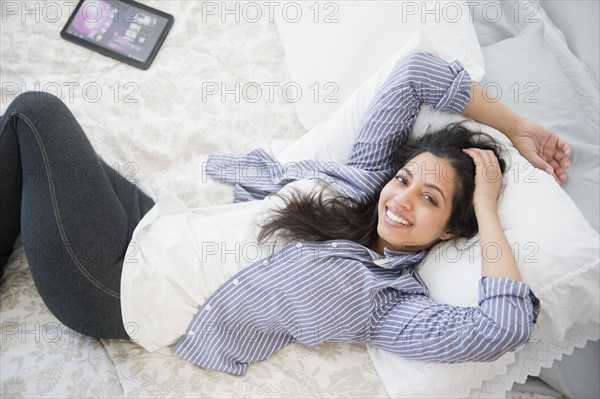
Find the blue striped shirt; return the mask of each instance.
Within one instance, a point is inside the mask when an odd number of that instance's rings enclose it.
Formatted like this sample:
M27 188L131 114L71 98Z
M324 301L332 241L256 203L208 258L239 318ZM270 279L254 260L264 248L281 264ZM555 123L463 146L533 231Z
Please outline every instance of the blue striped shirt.
M459 307L435 303L427 296L428 292L416 269L426 252L406 253L384 249L384 257L363 246L346 239L321 242L298 242L287 245L270 256L248 266L220 287L198 311L174 349L177 355L200 366L239 375L245 372L250 363L264 359L292 342L314 345L324 341L371 344L407 358L444 362L485 361L492 360L528 341L540 305L526 284L509 279L485 277L480 280L479 307ZM323 180L339 192L362 201L372 201L380 189L396 172L392 149L408 135L422 104L428 104L441 111L461 112L469 99L471 84L469 75L458 62L449 64L429 54L419 53L408 57L398 64L368 109L347 162L343 165L308 160L289 165L281 165L261 149L244 156L212 156L206 172L225 182L235 183L235 202L261 199L294 181L315 178Z

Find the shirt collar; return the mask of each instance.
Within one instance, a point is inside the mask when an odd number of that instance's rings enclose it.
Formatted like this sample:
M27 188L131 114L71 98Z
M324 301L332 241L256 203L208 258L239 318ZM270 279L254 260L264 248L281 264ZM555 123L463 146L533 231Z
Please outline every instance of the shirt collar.
M418 252L406 252L393 250L386 247L384 250L384 257L371 250L372 255L374 259L373 263L385 269L404 268L412 268L419 264L426 254L426 249Z

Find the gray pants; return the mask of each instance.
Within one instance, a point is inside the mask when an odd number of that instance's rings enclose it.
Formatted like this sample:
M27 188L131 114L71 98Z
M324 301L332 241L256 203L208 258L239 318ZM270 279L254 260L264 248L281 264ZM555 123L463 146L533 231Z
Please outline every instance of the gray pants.
M120 285L123 259L135 227L154 202L134 185L116 172L98 157L82 129L70 111L61 100L47 93L29 92L18 96L0 119L0 276L20 233L26 255L37 290L52 314L68 327L85 335L100 338L128 338L122 322L120 302Z

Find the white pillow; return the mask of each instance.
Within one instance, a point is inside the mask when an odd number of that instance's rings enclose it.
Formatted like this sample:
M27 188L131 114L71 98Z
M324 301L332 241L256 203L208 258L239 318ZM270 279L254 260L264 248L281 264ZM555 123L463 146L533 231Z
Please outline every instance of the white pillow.
M600 141L598 133L598 90L593 90L594 84L591 80L588 84L589 91L577 93L570 79L563 74L551 49L546 43L544 39L548 29L544 29L544 23L527 26L517 37L508 39L482 49L487 65L487 75L481 82L491 94L498 93L504 103L520 114L537 121L543 121L545 126L558 134L570 144L572 150L571 167L568 172L569 177L563 188L580 208L592 226L598 231L600 224L600 193L598 186L600 171L598 152ZM592 109L586 109L582 102L592 105ZM518 75L506 71L518 71ZM519 63L518 70L514 63Z
M474 80L480 80L484 73L482 53L470 25L459 24L448 27L442 23L422 27L405 39L403 46L391 53L391 57L382 61L378 70L362 83L333 114L329 108L325 114L329 117L311 129L297 141L273 140L271 151L277 160L285 164L305 159L344 162L349 155L359 124L371 101L394 68L398 61L415 52L424 51L432 53L449 62L459 60ZM309 103L305 106L318 108L319 104ZM296 48L292 46L292 50L285 49L286 57ZM297 112L301 112L303 104L297 104ZM315 75L310 78L325 81ZM289 60L287 65L294 65ZM447 39L452 36L452 41ZM366 58L371 58L366 54Z
M280 12L275 13L277 25L286 55L286 60L292 83L300 88L301 94L294 98L298 119L307 130L324 121L345 102L357 87L377 70L391 56L407 43L413 34L424 27L437 27L425 36L420 44L427 46L421 49L435 52L443 58L460 59L475 80L479 80L483 74L483 62L475 31L470 21L469 8L461 2L440 2L428 4L406 1L350 1L346 2L282 2Z
M599 322L598 268L599 237L570 198L550 176L534 168L513 149L509 149L511 170L505 176L506 187L499 201L499 215L524 278L541 300L542 310L538 318L537 330L530 342L520 349L524 352L537 341L561 344L568 329L577 322ZM468 363L451 365L408 360L374 348L369 348L373 362L391 397L464 397L487 381L506 373L507 367L515 362L515 352L509 352L496 361L488 363ZM343 106L324 123L316 127L299 140L286 146L276 146L273 152L279 161L288 162L311 157L321 160L342 161L346 159L366 108L395 63L404 53L400 51L354 93ZM476 238L438 246L425 260L420 270L433 300L463 306L477 303L477 282L480 277L480 256ZM429 124L437 126L462 118L458 116L440 113L424 106L414 130L421 133ZM514 59L503 53L513 71L518 70L514 65L536 63L536 48L527 48ZM470 122L509 144L501 134L489 127ZM538 370L545 358L537 359L534 355L528 370ZM546 64L536 67L553 69L547 58L540 57ZM420 42L420 33L415 36L415 45ZM537 51L546 51L540 44ZM578 107L575 103L563 106ZM544 124L544 117L537 121ZM559 75L550 79L562 79Z

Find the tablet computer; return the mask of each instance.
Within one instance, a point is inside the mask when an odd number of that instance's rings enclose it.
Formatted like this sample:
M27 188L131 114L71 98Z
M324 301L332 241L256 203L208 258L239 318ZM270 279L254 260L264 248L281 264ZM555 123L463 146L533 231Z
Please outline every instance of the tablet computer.
M141 69L147 69L151 64L174 21L174 16L140 3L129 0L81 0L75 9L61 32L62 38Z

